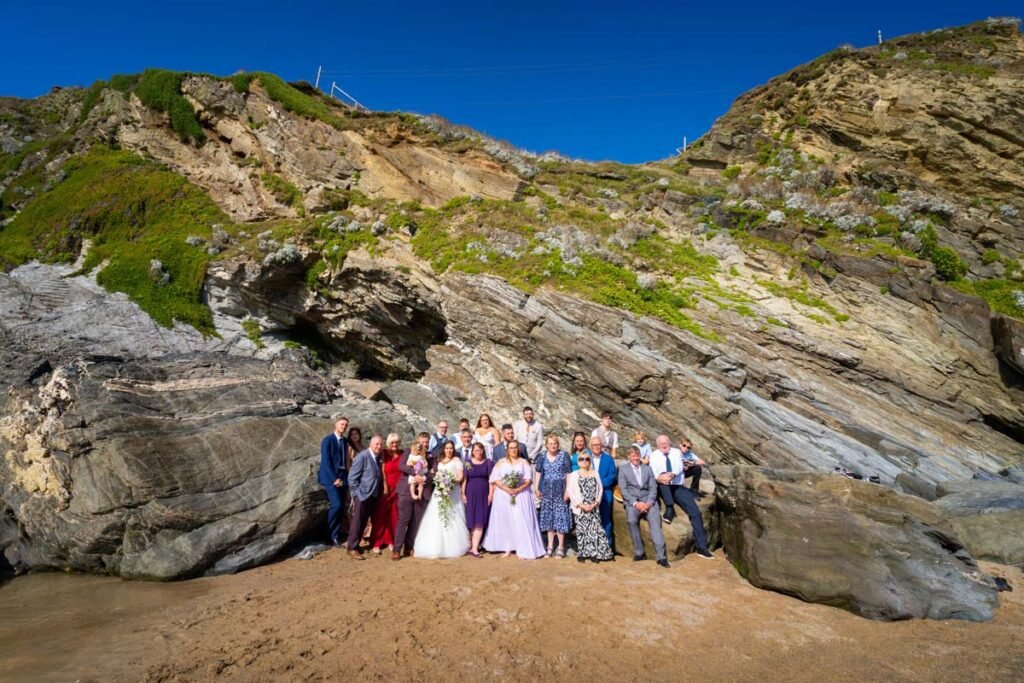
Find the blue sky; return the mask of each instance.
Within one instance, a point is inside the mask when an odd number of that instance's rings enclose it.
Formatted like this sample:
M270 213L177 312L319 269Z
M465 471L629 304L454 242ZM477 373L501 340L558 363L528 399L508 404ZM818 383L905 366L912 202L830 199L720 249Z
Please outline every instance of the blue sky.
M844 43L870 45L880 28L886 37L966 23L990 16L1021 14L1021 2L908 1L804 2L642 2L638 0L577 2L366 2L194 2L81 2L40 0L5 4L0 54L0 95L31 97L44 93L53 85L85 85L116 73L136 72L150 66L228 74L240 69L272 71L289 80L314 80L318 64L326 70L321 85L336 81L369 108L436 113L532 151L555 149L575 157L633 162L670 156L686 135L691 141L703 133L740 93Z

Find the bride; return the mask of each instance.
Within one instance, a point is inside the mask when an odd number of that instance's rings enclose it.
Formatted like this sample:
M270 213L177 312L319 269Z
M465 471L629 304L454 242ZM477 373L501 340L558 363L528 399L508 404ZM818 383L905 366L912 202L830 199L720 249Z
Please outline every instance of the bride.
M435 477L435 484L432 495L419 527L414 544L414 557L419 558L448 558L461 557L469 550L470 544L459 483L463 477L463 462L457 457L454 444L448 440L444 445ZM452 486L450 491L446 494L437 483L442 472L449 472L452 476ZM441 508L441 499L446 496L450 502L450 513L445 520Z

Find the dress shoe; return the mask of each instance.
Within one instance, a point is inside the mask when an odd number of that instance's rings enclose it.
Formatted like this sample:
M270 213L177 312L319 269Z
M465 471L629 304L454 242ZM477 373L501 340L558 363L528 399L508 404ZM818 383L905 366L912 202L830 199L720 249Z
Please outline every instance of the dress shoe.
M391 560L394 561L398 561L400 558L400 553L396 551L392 551L391 554Z
M645 554L641 554L643 555L636 555L632 558L634 562L643 561L647 559Z
M657 564L662 567L667 568L671 567L670 566L669 562L665 558L657 560Z
M358 551L354 550L350 550L349 549L348 554L355 559L361 561L365 559Z

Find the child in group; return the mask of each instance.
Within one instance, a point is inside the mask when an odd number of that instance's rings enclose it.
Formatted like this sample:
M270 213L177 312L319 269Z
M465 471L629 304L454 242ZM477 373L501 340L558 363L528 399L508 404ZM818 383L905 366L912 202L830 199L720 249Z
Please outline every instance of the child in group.
M410 489L412 500L418 500L422 499L424 490L424 483L418 482L416 478L426 472L428 465L422 444L416 444L412 448L406 465L414 470L414 474L408 477L408 482Z

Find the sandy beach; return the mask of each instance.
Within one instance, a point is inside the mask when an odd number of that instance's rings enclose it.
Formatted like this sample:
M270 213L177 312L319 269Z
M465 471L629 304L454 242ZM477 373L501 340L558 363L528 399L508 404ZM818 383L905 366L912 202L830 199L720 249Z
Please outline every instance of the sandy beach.
M0 589L0 678L5 681L204 681L333 680L343 676L364 680L437 680L443 678L624 681L656 678L743 681L1020 681L1024 676L1024 578L1018 569L986 564L988 571L1009 578L1016 591L1002 594L1002 606L994 620L983 624L955 621L872 622L832 608L749 587L721 556L711 563L691 555L664 571L651 561L592 565L569 560L522 561L498 558L392 562L379 555L360 562L331 550L309 561L289 560L236 575L171 584L131 583L112 578L42 574L18 578Z

